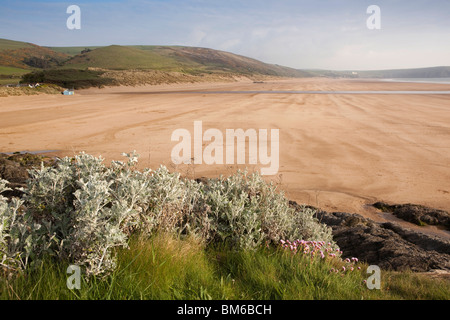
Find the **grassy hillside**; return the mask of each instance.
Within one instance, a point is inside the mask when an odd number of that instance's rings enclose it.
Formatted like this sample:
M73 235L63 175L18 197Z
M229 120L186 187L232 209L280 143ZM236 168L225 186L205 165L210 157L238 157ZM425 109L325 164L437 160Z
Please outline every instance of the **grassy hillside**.
M63 68L73 68L84 69L90 67L118 70L139 69L170 70L179 70L182 66L178 61L170 57L164 56L151 51L144 51L136 48L114 45L111 46L98 48L86 53L76 55L70 59L64 64Z
M0 39L0 51L7 50L15 50L25 48L31 48L34 46L33 45L29 43L11 40L5 39Z
M46 47L56 52L62 53L67 55L70 56L74 56L79 54L83 51L87 49L90 50L92 50L103 47L101 46L87 46L83 47Z
M86 53L79 54L73 57L64 64L63 68L79 68L96 67L115 70L146 69L181 72L190 74L235 73L247 75L260 74L264 75L298 77L308 76L308 73L290 68L275 65L267 64L257 60L227 52L204 48L176 46L121 46L114 45L110 46L98 48ZM74 52L80 48L73 49L64 52Z
M4 49L5 56L4 63L8 54L12 61L11 66L30 69L30 59L34 67L33 74L27 75L24 79L24 83L41 82L46 82L64 86L82 87L120 84L124 85L157 84L162 83L230 80L235 76L245 75L251 77L265 76L288 77L303 77L311 75L302 71L276 65L267 64L257 60L227 52L210 49L178 46L124 46L114 45L102 47L69 47L47 48L31 45L31 48L21 48L19 53ZM12 55L24 54L24 50L32 50L35 54L32 59L24 58L12 58ZM95 76L91 72L83 73L78 71L96 71ZM14 76L23 76L22 72ZM0 66L3 62L0 58Z
M109 69L118 69L122 70L131 69L143 69L166 70L190 73L237 72L245 74L259 73L267 75L288 76L309 76L310 74L306 72L276 65L267 64L257 60L227 52L204 48L180 46L136 45L130 46L120 46L114 45L106 47L50 47L54 51L70 55L74 58L65 63L65 67L76 68L97 67ZM92 50L92 52L82 53L85 49Z
M35 69L48 68L58 66L69 57L65 54L56 52L48 48L41 47L37 45L33 44L9 40L4 39L0 39L0 66L17 68L22 69Z
M19 68L3 66L0 66L0 85L5 84L18 84L21 79L21 77L25 74L30 72L30 70Z
M0 66L0 75L8 76L9 75L24 74L29 72L29 70L20 68L10 67L4 66Z
M183 65L192 68L187 70L193 73L198 72L235 72L243 74L258 74L278 76L299 77L311 76L308 72L303 71L281 66L269 64L247 57L227 52L205 48L180 46L133 46L133 48L155 53L160 55L169 57L174 59Z

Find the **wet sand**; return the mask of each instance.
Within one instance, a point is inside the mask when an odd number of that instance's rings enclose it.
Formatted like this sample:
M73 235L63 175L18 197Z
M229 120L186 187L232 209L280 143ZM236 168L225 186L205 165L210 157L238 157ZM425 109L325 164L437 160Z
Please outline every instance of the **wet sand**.
M121 153L136 149L141 156L140 167L157 168L161 163L190 177L226 175L246 166L250 171L259 170L259 166L215 165L174 165L171 160L171 150L178 143L170 141L173 130L184 128L193 133L193 121L203 121L203 132L209 128L216 128L225 134L225 129L280 129L280 167L277 175L267 178L276 181L290 199L332 211L356 212L377 221L385 221L386 217L367 205L377 201L419 204L450 211L450 95L429 94L413 95L337 94L231 93L213 94L206 91L275 91L279 90L304 91L314 90L339 91L405 91L416 90L449 91L449 84L407 83L330 79L292 79L259 83L244 81L233 83L205 83L79 90L74 96L44 95L0 98L0 153L27 150L60 150L57 155L73 155L80 151L103 156L109 161L113 159L122 160ZM179 94L183 90L202 93Z

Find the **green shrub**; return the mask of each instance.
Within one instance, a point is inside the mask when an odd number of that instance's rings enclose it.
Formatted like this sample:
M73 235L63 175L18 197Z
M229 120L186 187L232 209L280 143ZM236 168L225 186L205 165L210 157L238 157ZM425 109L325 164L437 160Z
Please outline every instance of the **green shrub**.
M54 84L62 87L78 89L111 85L115 84L114 80L110 78L102 77L104 71L102 71L71 69L50 69L48 70L40 71L28 73L22 76L20 83L30 84L31 83L41 83Z

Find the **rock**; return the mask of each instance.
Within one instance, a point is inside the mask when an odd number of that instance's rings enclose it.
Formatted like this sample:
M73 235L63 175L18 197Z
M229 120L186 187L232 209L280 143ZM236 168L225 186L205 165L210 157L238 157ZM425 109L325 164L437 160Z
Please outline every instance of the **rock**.
M390 212L399 218L413 223L419 225L439 225L443 226L448 230L450 230L450 215L448 212L419 205L412 204L390 205L383 202L378 202L373 204L374 207L383 211L384 212Z
M429 236L419 232L412 231L408 229L400 227L398 224L388 222L382 224L383 228L392 230L405 240L414 244L427 251L433 250L442 253L450 254L450 241L445 241L440 238L434 237Z
M321 222L331 227L334 240L343 252L343 258L357 257L361 261L378 266L383 269L398 270L409 270L417 272L425 272L434 269L450 271L450 242L440 238L426 235L412 230L406 229L394 223L379 223L357 214L338 212L331 213L311 207L316 210L316 218ZM294 202L289 203L298 210L299 206Z

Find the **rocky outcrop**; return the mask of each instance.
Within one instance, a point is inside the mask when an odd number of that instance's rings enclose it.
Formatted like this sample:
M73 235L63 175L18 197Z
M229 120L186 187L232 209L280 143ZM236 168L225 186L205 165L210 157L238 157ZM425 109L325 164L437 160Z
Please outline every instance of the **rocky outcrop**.
M316 217L323 223L331 227L333 231L333 237L336 242L343 252L344 257L356 257L362 261L376 265L383 269L398 270L410 270L418 272L424 272L437 269L450 271L450 241L428 235L408 229L391 222L379 223L356 214L340 212L328 212L317 209ZM295 202L291 202L292 207L299 207Z
M390 212L399 218L413 223L419 225L433 225L442 226L449 230L450 230L450 215L448 212L427 207L419 205L412 204L390 205L386 203L382 202L378 202L372 205L383 212Z

